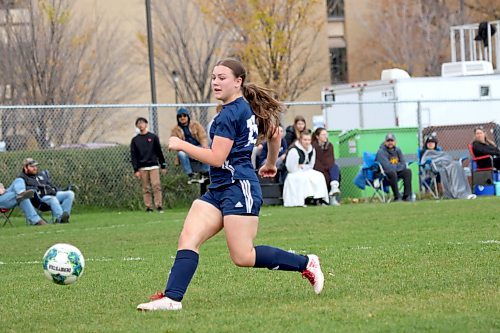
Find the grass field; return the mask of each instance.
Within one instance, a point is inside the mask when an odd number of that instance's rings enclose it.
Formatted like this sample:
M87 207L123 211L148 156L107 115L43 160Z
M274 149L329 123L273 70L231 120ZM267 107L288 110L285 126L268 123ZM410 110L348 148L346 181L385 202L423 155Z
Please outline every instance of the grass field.
M14 219L14 227L0 228L0 332L359 332L500 332L500 199L493 197L467 201L430 201L411 203L345 205L341 207L280 208L263 208L257 244L267 244L302 253L315 253L320 256L326 279L324 293L316 296L307 281L295 273L235 267L230 260L222 233L207 242L201 251L200 264L183 303L183 310L178 312L141 313L135 310L136 305L158 290L162 290L176 251L176 242L187 210L168 210L164 215L139 212L91 212L74 214L70 225L52 225L44 227L26 227L21 216ZM43 274L41 260L46 248L57 242L68 242L80 248L87 261L83 277L74 285L60 286L48 281Z

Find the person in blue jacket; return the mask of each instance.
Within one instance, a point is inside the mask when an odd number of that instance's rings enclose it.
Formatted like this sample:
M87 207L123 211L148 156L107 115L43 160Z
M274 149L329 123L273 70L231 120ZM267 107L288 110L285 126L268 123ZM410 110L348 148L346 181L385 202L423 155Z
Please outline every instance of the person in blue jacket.
M222 109L214 119L209 135L212 141L208 149L193 145L176 137L169 138L169 149L183 151L193 158L210 165L210 181L209 190L199 199L194 201L185 220L178 244L178 250L164 291L152 296L150 302L139 304L136 309L143 311L170 310L179 310L183 307L181 302L198 265L200 247L206 241L224 229L227 244L232 261L238 266L300 272L311 284L317 295L323 290L324 276L321 270L319 259L316 255L299 255L273 247L264 245L254 246L253 242L257 233L259 212L263 200L259 182L251 161L251 154L259 134L266 137L269 143L267 161L259 170L261 177L273 177L276 173L276 162L280 145L280 137L278 133L279 118L283 105L274 99L270 90L245 82L246 70L237 59L225 59L218 62L212 72L211 83L214 97L222 102Z

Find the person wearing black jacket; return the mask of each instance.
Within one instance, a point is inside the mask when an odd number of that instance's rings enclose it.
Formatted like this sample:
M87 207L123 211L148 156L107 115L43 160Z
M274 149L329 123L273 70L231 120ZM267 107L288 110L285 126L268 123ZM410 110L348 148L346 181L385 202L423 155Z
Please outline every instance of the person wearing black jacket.
M376 156L376 161L380 163L383 167L394 196L394 201L401 201L401 199L405 201L412 201L412 183L411 185L412 175L411 170L407 168L405 159L401 149L396 146L396 139L393 133L388 133L385 138L385 140L381 145ZM398 179L403 179L404 189L403 197L401 197L398 187Z
M154 195L154 203L158 212L163 213L162 203L163 203L160 175L160 168L163 175L166 175L166 162L163 154L158 136L148 131L148 121L142 117L138 117L135 124L139 132L131 141L130 147L131 155L131 160L135 176L140 179L142 184L143 198L146 208L146 212L153 212L153 200L152 196Z
M39 172L38 169L38 162L31 158L26 158L23 163L23 172L18 176L25 181L26 190L32 190L37 194L30 200L35 208L40 208L43 203L49 206L56 223L68 223L70 218L71 210L75 195L73 191L69 190L63 191L54 186L46 170Z
M299 115L297 116L296 116L294 120L294 124L287 127L285 133L285 138L287 145L288 148L292 148L291 147L300 137L300 133L301 133L306 130L306 122L304 117Z
M487 155L491 155L493 159L493 165L495 169L500 169L500 150L493 141L487 138L483 126L475 127L474 133L475 135L475 139L472 144L472 148L475 156L478 157ZM478 168L482 168L491 167L491 160L487 159L477 161Z

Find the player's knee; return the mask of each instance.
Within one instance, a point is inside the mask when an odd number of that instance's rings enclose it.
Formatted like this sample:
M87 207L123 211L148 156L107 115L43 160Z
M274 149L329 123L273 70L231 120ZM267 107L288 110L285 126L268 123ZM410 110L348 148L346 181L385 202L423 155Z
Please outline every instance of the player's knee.
M194 251L197 252L199 251L200 243L197 239L193 233L183 230L179 238L178 243L178 248L181 249L189 249Z
M248 255L239 255L231 253L231 258L234 264L239 267L253 267L255 263L255 259Z

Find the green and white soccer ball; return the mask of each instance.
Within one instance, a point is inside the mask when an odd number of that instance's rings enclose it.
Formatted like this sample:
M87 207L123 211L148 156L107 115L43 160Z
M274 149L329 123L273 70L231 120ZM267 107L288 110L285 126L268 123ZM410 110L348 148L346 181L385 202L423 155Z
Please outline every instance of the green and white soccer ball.
M76 282L83 273L85 264L85 261L83 256L79 249L69 244L59 243L50 247L46 252L43 258L43 267L45 276L50 280L57 284L66 285Z

